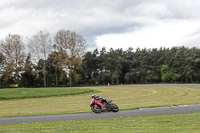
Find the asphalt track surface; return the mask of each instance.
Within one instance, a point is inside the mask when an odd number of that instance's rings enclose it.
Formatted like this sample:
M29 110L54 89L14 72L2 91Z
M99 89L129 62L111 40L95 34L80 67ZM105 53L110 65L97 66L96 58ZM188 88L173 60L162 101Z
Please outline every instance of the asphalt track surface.
M17 117L12 117L0 118L0 125L11 124L29 123L42 122L51 122L62 121L79 120L83 120L102 119L114 118L127 117L153 116L170 115L183 114L200 113L200 105L198 104L197 105L193 105L175 106L169 107L149 108L145 108L134 110L120 111L116 113L110 112L103 112L99 114L91 113L73 114L55 115L37 116ZM200 85L135 85L138 86L168 86L195 87L200 88Z

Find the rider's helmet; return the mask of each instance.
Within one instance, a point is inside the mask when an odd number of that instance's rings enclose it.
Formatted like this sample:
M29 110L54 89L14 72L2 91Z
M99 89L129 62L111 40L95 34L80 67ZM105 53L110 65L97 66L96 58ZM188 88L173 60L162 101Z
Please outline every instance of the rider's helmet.
M92 94L92 96L90 97L95 98L96 96L96 94Z

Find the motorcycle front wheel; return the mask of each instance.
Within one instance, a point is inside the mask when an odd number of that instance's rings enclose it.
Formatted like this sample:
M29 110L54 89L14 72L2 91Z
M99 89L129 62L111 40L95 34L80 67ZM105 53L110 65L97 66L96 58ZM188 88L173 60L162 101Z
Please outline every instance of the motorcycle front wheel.
M101 111L102 111L100 106L98 105L97 104L95 108L95 105L92 105L91 108L94 113L101 113Z
M115 104L111 104L112 113L113 112L118 112L119 110L118 106Z

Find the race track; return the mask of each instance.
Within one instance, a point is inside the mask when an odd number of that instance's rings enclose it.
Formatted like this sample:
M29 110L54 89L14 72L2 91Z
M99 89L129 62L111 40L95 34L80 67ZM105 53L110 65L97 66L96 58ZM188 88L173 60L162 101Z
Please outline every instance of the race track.
M169 107L149 108L145 108L136 110L120 111L116 113L108 112L103 112L100 114L90 113L74 114L56 115L38 116L18 117L14 117L0 118L0 125L11 124L27 123L38 122L50 122L63 121L78 120L82 120L101 119L113 118L126 117L130 117L149 116L153 116L168 115L185 114L196 113L200 113L200 105L198 104L197 105L193 105L177 106ZM192 85L188 86L184 85L180 85L182 86L189 87L200 87L199 85ZM175 86L173 85L167 85L170 86ZM154 86L159 86L157 85L156 85ZM166 86L164 85L163 85L161 86Z
M113 118L126 117L130 117L149 116L153 116L168 115L185 114L196 113L200 113L200 105L189 105L187 106L177 106L171 107L153 108L147 108L135 110L121 111L120 111L117 113L108 112L104 112L100 114L91 113L73 114L57 115L39 116L21 117L16 117L0 118L0 125L7 124L16 124L23 123L42 122L48 122L63 121L78 120L82 120L101 119Z

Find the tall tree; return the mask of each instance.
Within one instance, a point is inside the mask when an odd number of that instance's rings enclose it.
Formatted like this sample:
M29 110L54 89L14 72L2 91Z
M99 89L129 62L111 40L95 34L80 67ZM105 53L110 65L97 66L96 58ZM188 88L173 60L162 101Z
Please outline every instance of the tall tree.
M4 64L5 60L5 56L4 58L3 54L0 53L0 74L4 73L3 72Z
M73 80L76 81L80 78L79 74L77 73L77 69L80 69L80 67L82 63L82 59L84 54L85 54L86 42L83 37L75 32L69 30L61 29L63 30L59 30L55 36L54 41L55 39L55 46L58 51L58 52L62 52L65 56L65 60L67 60L67 62L68 63L64 64L69 70L69 75L70 87L73 83Z
M137 61L135 57L134 56L133 48L130 47L126 52L125 50L124 62L123 69L125 74L124 77L125 78L127 83L130 83L137 82L136 67Z
M47 63L47 68L49 71L48 76L51 77L51 82L57 86L59 85L59 83L65 84L66 82L66 76L63 65L65 61L63 56L59 53L55 51L51 53L48 58ZM56 77L54 78L52 78L52 77Z
M23 62L25 54L24 51L24 45L21 36L16 34L9 34L5 39L1 41L0 46L0 51L3 55L5 58L5 68L4 66L5 72L5 77L7 82L10 77L12 76L10 75L14 75L14 80L19 84L20 73L23 69Z
M33 71L33 65L31 61L31 55L29 52L25 60L24 67L24 73L22 75L22 80L23 86L34 86L34 82Z
M41 31L39 32L35 35L30 38L29 37L28 43L28 47L31 54L31 56L34 60L35 62L33 63L38 63L38 62L40 59L43 60L43 66L41 71L43 75L43 79L44 85L45 87L47 83L46 78L47 71L46 68L46 61L48 57L48 54L50 54L52 50L52 42L50 36L48 32Z
M110 82L111 80L110 79L111 75L110 77L110 67L111 63L109 61L108 56L108 52L107 52L105 47L103 47L100 52L100 54L98 58L99 60L99 64L98 62L99 66L98 67L100 71L100 79L103 84L111 83Z
M110 65L111 64L109 67L110 72L111 76L112 84L119 84L119 79L121 72L122 64L122 60L123 50L121 49L114 50L111 48L109 52L108 58L110 60L108 61Z
M0 52L0 86L2 86L3 76L4 70L4 66L5 58Z
M99 59L99 53L97 49L96 49L92 52L87 52L85 56L84 55L83 63L83 67L84 75L82 77L85 82L91 84L95 84L99 82L100 78L100 72L99 74L100 70L99 65L100 64Z

